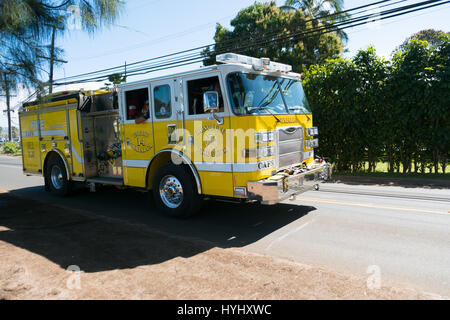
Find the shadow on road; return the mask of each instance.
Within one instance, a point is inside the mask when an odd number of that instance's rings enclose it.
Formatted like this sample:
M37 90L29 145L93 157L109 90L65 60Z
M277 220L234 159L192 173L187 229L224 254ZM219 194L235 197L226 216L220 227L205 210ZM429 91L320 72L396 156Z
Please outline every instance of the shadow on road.
M77 265L85 272L95 272L118 269L134 268L142 265L159 264L177 257L187 258L215 247L225 248L246 246L297 220L302 218L315 209L314 207L281 204L274 206L264 206L253 204L238 204L213 201L207 202L201 213L187 220L179 220L163 216L156 211L148 194L131 190L119 190L106 188L96 193L78 192L68 198L59 198L44 192L42 186L11 191L10 194L0 194L0 227L0 240L42 256L65 268L71 265Z

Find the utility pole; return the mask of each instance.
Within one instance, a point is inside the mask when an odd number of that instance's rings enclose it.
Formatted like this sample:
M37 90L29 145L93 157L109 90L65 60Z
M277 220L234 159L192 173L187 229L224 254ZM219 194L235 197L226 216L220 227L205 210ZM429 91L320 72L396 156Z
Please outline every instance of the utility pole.
M10 87L8 77L6 73L3 73L3 77L2 81L4 82L4 88L6 100L7 109L5 110L7 114L8 122L8 135L9 141L12 141L12 134L11 117L10 100L11 96L10 91Z
M5 91L7 108L8 126L8 135L9 141L12 141L12 132L11 119L10 100L10 90L8 81L7 76L8 75L4 74L5 82Z
M50 57L42 56L38 55L38 57L44 59L49 60L49 70L50 68L49 77L49 93L51 94L53 91L53 84L54 70L54 66L55 62L63 63L67 63L67 61L58 59L55 58L55 47L56 33L57 29L61 29L62 31L62 28L56 26L52 26L52 37L50 47Z
M50 65L49 84L49 93L51 94L53 91L53 80L54 64L55 56L54 58L55 50L55 44L56 28L54 25L52 31L52 36L50 52Z

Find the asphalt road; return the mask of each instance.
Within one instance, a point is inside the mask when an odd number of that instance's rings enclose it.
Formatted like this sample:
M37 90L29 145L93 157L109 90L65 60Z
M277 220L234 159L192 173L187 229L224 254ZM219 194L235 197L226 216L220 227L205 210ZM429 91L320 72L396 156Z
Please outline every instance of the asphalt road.
M43 191L43 179L39 177L27 177L22 174L20 160L0 156L0 188L25 197L69 207L90 211L94 213L146 225L154 229L187 237L202 239L222 248L237 247L250 251L290 259L301 263L329 268L344 273L369 277L379 270L382 283L406 286L450 298L450 189L437 189L335 184L321 184L321 190L305 193L293 201L287 201L275 206L263 206L252 204L238 204L214 201L208 202L200 214L188 220L177 220L164 217L155 211L147 193L130 190L118 190L114 188L105 188L93 193L79 191L67 198L59 198Z

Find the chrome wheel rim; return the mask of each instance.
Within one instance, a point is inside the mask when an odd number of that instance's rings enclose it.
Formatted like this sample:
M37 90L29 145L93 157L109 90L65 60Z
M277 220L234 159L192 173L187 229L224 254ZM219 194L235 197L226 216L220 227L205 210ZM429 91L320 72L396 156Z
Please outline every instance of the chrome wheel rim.
M161 199L166 206L173 209L178 208L181 204L183 200L183 189L181 184L179 180L175 177L170 175L164 177L161 181L159 189Z
M51 171L51 180L54 188L58 190L62 189L64 181L63 173L59 167L59 166L54 165Z

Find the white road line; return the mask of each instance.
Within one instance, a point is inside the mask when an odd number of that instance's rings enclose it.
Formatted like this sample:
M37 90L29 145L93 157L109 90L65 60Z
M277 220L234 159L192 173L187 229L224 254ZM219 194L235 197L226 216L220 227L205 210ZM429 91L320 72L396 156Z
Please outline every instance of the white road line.
M279 242L280 242L288 237L304 228L314 221L314 219L312 220L307 222L303 224L291 231L279 237L270 243L266 248L267 251L271 249L273 245Z
M320 190L321 192L334 193L341 194L370 196L381 197L386 197L402 199L422 200L437 201L450 202L450 197L448 198L436 197L426 196L414 194L406 195L408 194L390 193L391 194L383 193L362 191L350 190L326 188L321 187Z
M20 165L14 165L0 164L0 167L13 168L22 168L22 166Z
M352 202L348 202L332 200L326 200L315 198L301 197L297 197L296 200L303 201L323 203L340 205L347 206L356 206L370 208L390 210L405 211L415 212L422 213L428 213L444 215L450 215L450 210L446 212L444 211L439 211L426 209L410 208L387 206L371 204L360 203Z

